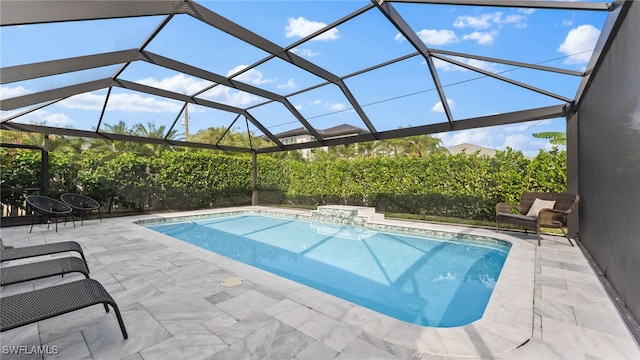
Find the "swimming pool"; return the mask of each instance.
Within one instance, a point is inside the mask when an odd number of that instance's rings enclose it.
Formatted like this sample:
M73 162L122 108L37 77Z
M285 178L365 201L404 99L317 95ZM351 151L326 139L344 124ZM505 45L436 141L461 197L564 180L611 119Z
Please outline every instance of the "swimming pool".
M400 233L376 231L364 227L332 224L253 214L246 214L148 226L148 228L326 292L406 322L424 326L447 327L461 326L481 318L509 251L508 244L475 241L427 238Z

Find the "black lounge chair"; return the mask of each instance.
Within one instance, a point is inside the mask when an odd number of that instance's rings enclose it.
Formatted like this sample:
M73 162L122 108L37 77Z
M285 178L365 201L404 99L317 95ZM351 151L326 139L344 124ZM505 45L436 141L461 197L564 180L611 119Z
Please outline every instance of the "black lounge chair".
M127 339L128 335L118 307L114 300L99 282L93 279L80 280L9 296L0 298L0 332L6 331L43 320L98 304L103 304L107 312L109 312L108 304L114 309L123 337Z
M47 230L53 217L56 223L56 233L57 231L57 218L64 215L66 224L67 216L72 214L72 208L62 202L46 196L36 195L29 195L25 197L27 203L33 212L35 216L32 221L29 233L31 233L36 217L40 216L43 222L46 217L47 221ZM75 228L75 221L74 226Z
M0 251L0 262L22 259L33 257L68 252L75 252L79 253L88 271L88 267L85 256L81 247L80 244L74 241L63 241L65 242L50 243L25 247L13 248L2 246L2 251Z
M62 275L75 272L79 272L84 274L85 278L89 278L89 271L84 261L76 257L65 257L55 259L1 268L0 273L0 286L4 286L58 275Z
M61 195L61 201L67 205L72 208L73 214L81 217L81 226L83 223L83 219L85 215L92 212L97 211L101 223L102 221L100 211L100 206L101 206L99 202L87 196L79 194L73 193L65 193Z

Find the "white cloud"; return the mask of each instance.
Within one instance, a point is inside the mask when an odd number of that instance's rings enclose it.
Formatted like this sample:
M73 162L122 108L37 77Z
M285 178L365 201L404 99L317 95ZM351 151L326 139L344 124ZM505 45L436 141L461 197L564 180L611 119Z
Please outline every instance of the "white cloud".
M93 93L84 93L72 97L66 100L61 101L59 104L61 106L72 109L93 110L101 110L104 104L105 96L101 95L97 95ZM110 101L113 99L110 97Z
M502 25L513 25L517 27L518 28L522 28L526 27L526 17L521 15L509 15L504 18L505 19L500 19L499 23Z
M286 83L277 85L277 88L282 89L293 89L297 87L297 86L294 79L289 79Z
M496 73L502 70L502 68L499 64L475 59L466 59L465 62L469 65L477 68Z
M327 101L320 100L316 100L309 103L312 106L321 106L329 110L334 111L341 111L347 109L346 105L342 103L331 103Z
M311 58L316 56L320 53L318 53L306 48L300 49L295 48L290 51L293 52L293 53L304 57Z
M333 104L328 104L328 108L333 111L341 111L346 109L347 108L345 104L341 103L335 103Z
M289 18L287 27L285 28L286 32L285 36L289 38L294 37L302 38L311 34L327 26L327 23L312 21L301 16L297 18ZM333 28L311 39L313 40L330 41L338 39L340 37L338 29Z
M453 26L460 28L486 29L492 26L501 17L502 13L500 11L495 13L485 13L478 16L467 16L469 15L460 16L455 20Z
M472 40L476 41L479 45L492 45L495 38L498 34L498 33L494 31L492 32L480 32L476 31L474 32L463 36L463 40Z
M552 146L548 140L544 139L538 139L529 134L517 134L510 136L506 137L503 144L497 148L500 150L504 150L508 147L518 151L522 151L525 156L530 157L535 157L539 152L541 148L547 151L551 150L553 146Z
M72 121L66 114L60 113L52 113L44 109L40 109L40 110L26 114L22 116L20 121L32 124L48 126L64 127L72 125ZM19 111L1 111L0 115L3 119L19 113Z
M493 13L485 13L478 16L467 16L469 15L459 16L454 22L454 27L463 28L470 28L480 30L485 30L490 28L495 25L501 26L510 25L521 28L526 26L527 15L531 13L523 12L519 12L526 15L509 14L505 16L502 12L497 12Z
M217 86L198 96L200 97L209 100L226 104L233 106L245 106L257 102L260 98L249 93L244 92L235 90L231 88L224 86Z
M0 98L5 99L7 99L31 93L33 91L30 91L21 86L14 87L6 86L0 86Z
M184 94L191 94L199 91L212 84L212 82L188 76L184 74L177 74L177 75L159 80L150 77L137 81L139 83L150 86L166 90Z
M437 58L433 58L433 63L437 69L444 71L466 71L467 69L457 66L445 61L441 60ZM454 59L459 61L459 58Z
M169 112L178 113L181 109L181 104L177 102L173 102L162 100L152 97L144 97L138 94L112 94L109 99L108 108L110 110L130 111L139 112L151 112L156 113Z
M568 64L577 64L586 63L591 59L592 51L600 35L600 30L591 25L581 25L569 31L564 41L557 50L569 56L564 62Z
M445 147L449 147L465 143L470 144L492 148L496 137L495 130L488 128L480 128L478 129L450 132L439 135Z
M502 70L502 67L498 64L475 59L471 59L458 57L451 57L452 59L480 69L496 73ZM470 71L467 69L436 58L433 58L434 64L439 70L446 71Z
M441 101L434 104L434 105L431 109L431 111L436 112L444 112L444 108ZM451 99L447 99L447 102L450 109L453 109L455 106L455 102Z
M263 73L255 69L251 69L233 78L236 80L251 84L258 85L276 81L278 79L269 79L264 77ZM226 75L230 76L249 66L247 65L239 65L234 68L228 71Z
M58 113L55 113L51 114L46 114L46 115L42 117L42 120L46 126L52 126L63 127L68 125L72 123L71 122L70 118L65 114Z
M421 40L427 45L432 46L444 45L453 43L457 43L459 41L456 35L453 31L449 30L439 30L423 29L416 33ZM399 34L402 39L402 37L399 33L396 37L397 40Z

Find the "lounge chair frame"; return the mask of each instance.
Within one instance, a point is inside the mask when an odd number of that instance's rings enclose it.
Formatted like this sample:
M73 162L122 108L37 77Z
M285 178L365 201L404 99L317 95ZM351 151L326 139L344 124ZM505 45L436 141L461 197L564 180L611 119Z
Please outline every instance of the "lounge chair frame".
M108 304L114 309L123 337L127 340L128 336L119 308L114 300L99 282L93 279L83 279L75 281L0 298L0 332L16 328L98 304L103 304L106 312L109 312Z
M89 272L87 267L83 260L77 257L64 257L50 260L35 262L13 266L3 267L0 271L0 286L4 286L43 278L77 272L82 273L87 278L89 278Z
M80 244L74 241L66 241L62 242L50 243L45 244L14 248L5 247L3 246L0 255L0 262L16 260L46 255L48 255L69 252L77 252L81 257L89 273L88 266L84 253Z

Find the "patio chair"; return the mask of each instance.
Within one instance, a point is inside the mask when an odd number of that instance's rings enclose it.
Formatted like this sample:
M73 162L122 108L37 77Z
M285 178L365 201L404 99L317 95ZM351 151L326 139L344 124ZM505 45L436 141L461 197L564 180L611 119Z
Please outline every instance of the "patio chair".
M578 194L538 192L526 192L521 195L520 204L497 203L496 208L496 233L499 228L499 223L505 223L521 227L525 229L525 233L529 230L536 230L538 238L538 247L541 243L540 228L544 227L549 228L560 228L572 247L574 245L563 227L566 226L568 216L578 205L579 198ZM518 213L512 213L513 209Z
M89 272L87 266L80 258L74 257L66 257L55 259L0 268L0 286L4 286L59 275L64 276L64 274L79 272L83 274L85 278L89 278Z
M97 304L103 304L106 312L109 312L108 304L113 308L124 339L129 338L117 304L110 295L99 282L93 279L83 279L75 281L0 298L0 333L9 330L88 307Z
M66 241L62 242L50 243L25 247L13 248L2 246L0 253L0 262L23 259L28 258L46 255L69 252L75 252L79 253L85 266L87 269L87 274L89 271L85 256L81 247L80 244L74 241Z
M32 221L29 233L31 233L36 217L40 216L43 222L46 217L47 221L47 230L53 217L56 223L56 233L57 231L57 221L58 217L64 215L66 224L67 216L72 214L72 208L62 202L46 196L36 195L29 195L25 197L27 203L33 212L35 216ZM74 226L75 228L75 222L73 222Z
M99 202L85 195L78 194L74 193L65 193L61 195L61 201L71 207L74 215L79 215L81 218L81 226L83 223L83 219L86 214L96 211L101 222L102 222L100 210L101 206Z

